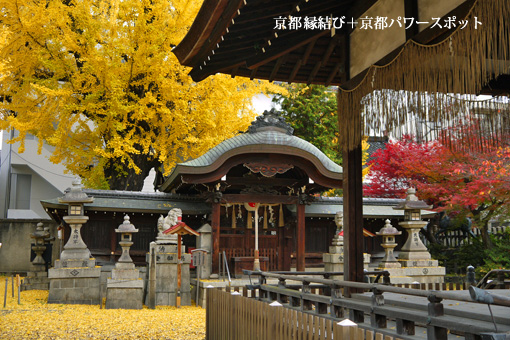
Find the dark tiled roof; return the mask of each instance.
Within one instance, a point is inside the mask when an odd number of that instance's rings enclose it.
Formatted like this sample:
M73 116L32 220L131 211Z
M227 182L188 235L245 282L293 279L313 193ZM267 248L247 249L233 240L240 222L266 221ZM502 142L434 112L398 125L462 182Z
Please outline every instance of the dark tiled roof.
M367 141L369 145L368 152L369 157L368 160L369 160L373 159L373 155L376 151L380 149L384 149L385 147L388 142L388 137L369 137Z

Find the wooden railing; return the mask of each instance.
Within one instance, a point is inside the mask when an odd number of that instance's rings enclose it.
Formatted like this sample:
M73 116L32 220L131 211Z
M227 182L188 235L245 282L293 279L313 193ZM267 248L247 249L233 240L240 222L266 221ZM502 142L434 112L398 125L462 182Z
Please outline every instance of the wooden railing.
M262 339L277 340L311 339L318 340L348 339L353 340L392 340L395 338L360 328L356 325L350 324L344 325L333 320L324 318L299 311L278 306L272 306L266 303L238 295L234 295L217 289L210 289L207 298L206 323L206 340L258 340Z
M250 287L259 291L256 295L260 301L269 302L277 301L287 308L332 320L341 320L347 317L356 323L362 328L375 331L379 333L404 339L416 339L416 327L421 327L427 332L427 339L446 339L448 333L458 334L466 339L480 339L480 333L489 332L494 332L496 323L500 332L510 331L510 325L507 318L497 317L493 320L489 318L488 313L476 315L461 311L448 309L450 314L446 314L442 301L446 299L449 304L468 303L474 303L469 294L452 291L439 291L394 287L389 285L362 283L292 275L287 275L265 272L246 272L246 274L259 276L259 283ZM419 308L410 304L397 305L385 305L384 293L395 293L407 296L412 296L419 301L423 308ZM321 294L312 294L312 288L315 284L321 286ZM271 285L266 283L269 278L278 280L278 284ZM371 292L370 296L352 293L356 292ZM293 281L292 287L287 285L287 281ZM393 329L388 326L390 322L394 325ZM300 282L300 287L296 287L296 282ZM510 308L506 307L509 312L505 315L510 315ZM488 308L481 304L479 308Z

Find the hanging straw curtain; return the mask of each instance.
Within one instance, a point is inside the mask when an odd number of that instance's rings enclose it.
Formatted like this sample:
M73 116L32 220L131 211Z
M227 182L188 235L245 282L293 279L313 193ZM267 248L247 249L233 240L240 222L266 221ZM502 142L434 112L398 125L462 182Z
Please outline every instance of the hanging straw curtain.
M361 144L362 137L371 133L380 133L387 131L397 138L405 134L416 135L417 124L407 121L409 117L431 123L438 129L447 129L459 124L469 122L475 115L478 120L479 130L497 137L503 134L510 121L509 99L497 98L480 102L462 94L475 94L492 79L502 74L510 74L510 0L477 0L464 19L469 21L463 30L458 26L448 38L436 44L424 45L411 40L406 42L397 56L386 65L374 65L370 67L358 85L350 89L338 88L338 118L341 131L340 144L351 150ZM487 115L476 114L485 112L496 112L497 114ZM475 20L480 23L475 29ZM471 141L476 148L477 141ZM500 140L494 137L494 142Z

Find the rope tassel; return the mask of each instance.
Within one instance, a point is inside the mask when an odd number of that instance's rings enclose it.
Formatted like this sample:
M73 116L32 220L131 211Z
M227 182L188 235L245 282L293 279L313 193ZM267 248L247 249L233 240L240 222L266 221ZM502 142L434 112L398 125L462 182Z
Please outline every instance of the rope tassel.
M264 216L263 229L268 229L268 225L267 212L267 206L264 206Z
M252 229L253 225L252 222L253 224L252 217L252 212L250 211L248 211L247 216L247 223L246 228L248 229Z
M284 221L283 206L284 205L280 204L279 211L279 221L278 226L280 227L284 227L285 223Z
M233 208L232 215L232 229L236 229L236 218L235 209L235 205L233 205L232 210Z

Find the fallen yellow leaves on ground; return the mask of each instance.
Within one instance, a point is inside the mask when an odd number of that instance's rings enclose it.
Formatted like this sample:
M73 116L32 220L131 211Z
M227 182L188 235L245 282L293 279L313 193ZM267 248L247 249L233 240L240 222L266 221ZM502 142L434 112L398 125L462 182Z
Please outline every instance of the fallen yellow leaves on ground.
M141 310L102 309L97 305L77 305L47 304L48 291L36 290L21 292L21 304L18 305L17 291L12 298L11 278L9 278L6 308L0 309L0 339L164 339L181 340L205 338L205 309L193 306L173 307L156 307L155 311L145 307ZM0 306L3 307L5 288L5 277L0 276Z

